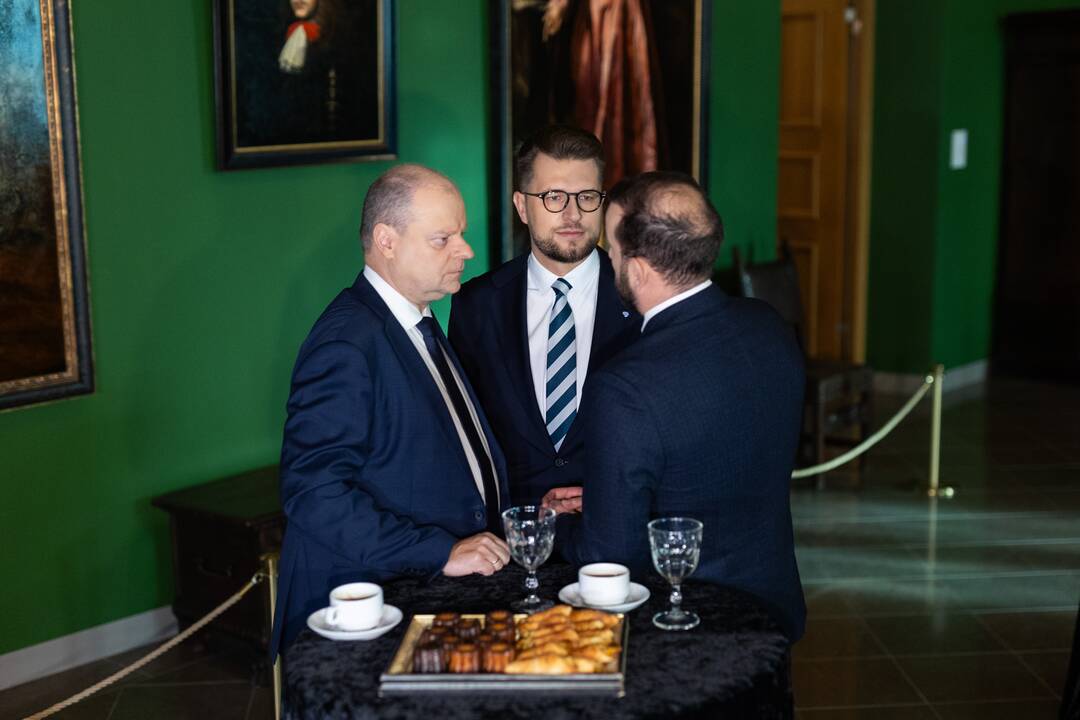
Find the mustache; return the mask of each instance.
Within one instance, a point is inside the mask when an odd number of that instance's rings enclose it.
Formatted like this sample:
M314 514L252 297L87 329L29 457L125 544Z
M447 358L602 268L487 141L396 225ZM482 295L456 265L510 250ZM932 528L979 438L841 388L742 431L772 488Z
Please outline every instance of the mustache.
M556 232L567 231L573 231L584 232L584 227L580 224L573 224L567 225L560 226L555 229Z

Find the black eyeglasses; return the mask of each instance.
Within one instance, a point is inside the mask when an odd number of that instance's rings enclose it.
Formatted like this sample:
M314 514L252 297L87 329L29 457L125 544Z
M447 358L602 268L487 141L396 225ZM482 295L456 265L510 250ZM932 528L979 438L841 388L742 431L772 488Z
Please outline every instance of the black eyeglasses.
M569 192L562 190L555 189L537 193L521 192L525 195L540 198L546 210L552 213L562 212L568 205L570 197L573 196L580 211L588 213L596 211L601 205L606 196L605 192L597 190L587 190L576 192Z

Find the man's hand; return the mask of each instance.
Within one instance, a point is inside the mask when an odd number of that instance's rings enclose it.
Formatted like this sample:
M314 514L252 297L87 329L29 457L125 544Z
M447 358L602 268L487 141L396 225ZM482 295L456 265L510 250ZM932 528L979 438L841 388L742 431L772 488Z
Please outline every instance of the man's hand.
M443 570L443 574L450 577L458 577L476 573L489 576L502 569L509 561L510 556L507 543L488 531L463 539L454 544Z
M551 508L555 510L557 514L576 512L580 512L582 507L582 500L583 488L579 486L554 488L546 493L541 502L542 506Z

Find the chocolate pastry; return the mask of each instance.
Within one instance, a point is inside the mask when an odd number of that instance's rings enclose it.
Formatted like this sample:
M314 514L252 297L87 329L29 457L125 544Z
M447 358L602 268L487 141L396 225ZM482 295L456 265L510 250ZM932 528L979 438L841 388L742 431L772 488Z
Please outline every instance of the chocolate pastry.
M432 627L446 627L452 629L455 627L460 617L459 613L450 612L438 613L433 620Z
M414 652L413 663L414 672L421 673L439 673L443 672L445 665L445 657L443 649L438 643L430 642L417 646Z
M463 618L458 621L456 628L458 636L464 640L474 640L481 632L481 627L479 621L475 619L467 619Z

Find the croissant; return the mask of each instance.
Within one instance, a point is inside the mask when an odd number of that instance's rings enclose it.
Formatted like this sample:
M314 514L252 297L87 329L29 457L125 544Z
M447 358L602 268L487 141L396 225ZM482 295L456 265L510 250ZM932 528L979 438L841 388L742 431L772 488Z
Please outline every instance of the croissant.
M543 655L522 660L518 659L508 664L505 670L506 674L543 674L548 675L567 674L577 672L577 663L570 658L553 655Z

